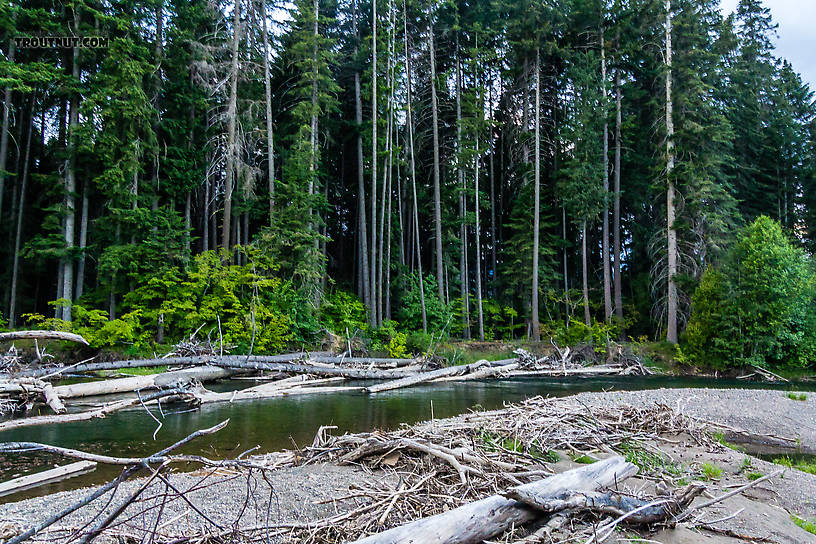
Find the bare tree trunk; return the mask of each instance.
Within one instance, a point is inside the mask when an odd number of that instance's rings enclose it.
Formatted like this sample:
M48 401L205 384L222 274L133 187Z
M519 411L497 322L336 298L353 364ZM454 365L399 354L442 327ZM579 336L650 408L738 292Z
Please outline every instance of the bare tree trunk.
M565 207L562 205L561 209L562 213L562 229L563 251L563 270L564 292L565 314L566 316L565 321L565 325L569 327L571 315L570 314L569 288L568 275L567 239L566 220L566 216Z
M317 194L318 186L318 174L317 170L318 164L318 119L317 115L318 107L318 46L317 39L319 35L319 0L313 0L313 7L314 14L313 31L314 40L313 55L313 76L312 81L310 147L310 170L309 195ZM315 230L319 219L319 211L317 219L313 218L313 212L311 204L309 209L310 223L310 230ZM316 279L313 297L316 306L319 306L321 296ZM319 237L315 237L313 250L318 254L320 250L320 244ZM324 279L325 273L325 263L322 267L321 279Z
M391 300L390 296L391 284L391 256L392 234L392 225L393 175L389 175L388 196L387 227L386 259L385 262L385 285L384 289L385 293L385 319L391 320ZM392 152L389 148L389 157ZM391 162L389 158L389 163Z
M616 68L616 113L614 182L613 227L614 268L613 272L614 284L614 297L615 313L620 322L623 318L621 263L621 238L620 215L621 169L621 127L622 123L621 100L621 86L620 69Z
M484 341L484 321L482 297L482 280L481 276L482 268L481 262L480 207L480 156L479 147L480 139L479 137L480 123L477 123L475 133L475 164L474 173L475 205L475 235L476 291L478 315L478 325L480 341ZM475 38L475 79L477 96L476 103L476 109L477 121L481 122L483 119L483 106L481 98L478 57L478 33Z
M267 146L268 185L269 197L269 221L271 226L273 221L274 213L275 168L274 153L274 139L272 113L271 98L271 78L269 64L269 49L267 25L267 11L266 0L261 0L262 35L264 56L264 73L265 95Z
M13 256L12 277L8 319L9 317L9 328L12 329L16 326L16 299L18 283L20 246L22 233L22 225L24 213L25 195L29 170L31 143L31 139L33 131L34 98L32 96L29 116L28 133L26 141L25 156L20 186L18 212L16 218L16 230Z
M72 248L75 241L75 207L76 175L75 171L76 159L76 130L78 123L79 93L71 97L69 113L68 150L65 167L65 198L64 202L66 211L64 226L64 238L66 249ZM62 317L65 321L72 321L70 304L73 300L74 265L73 260L69 255L63 258L63 290L62 297L70 303L64 306ZM73 79L78 82L80 77L78 58L78 48L74 47L73 51L72 74ZM78 31L79 16L74 10L74 29Z
M418 269L422 320L423 326L423 331L427 333L427 315L425 302L424 281L422 270L418 212L418 203L416 187L415 158L413 132L412 105L411 78L411 65L408 47L407 18L407 12L405 0L403 0L404 44L406 62L407 114L406 122L408 127L408 132L410 156L411 179L413 196L414 234L415 232L414 241L416 248L417 269Z
M83 295L84 289L86 258L87 239L89 212L89 186L90 180L86 179L83 184L82 201L82 210L80 220L79 247L80 251L78 259L76 279L75 298L78 299Z
M469 293L467 245L466 204L466 188L461 155L463 151L462 142L462 121L461 98L462 77L459 44L459 36L457 32L456 41L456 87L457 139L457 150L460 155L457 159L457 171L458 183L460 188L459 203L460 237L460 281L462 304L462 313L463 335L465 339L469 339L471 335L469 323Z
M533 341L540 341L539 310L539 269L540 207L540 82L540 52L537 48L536 53L535 78L535 140L534 145L535 149L534 180L534 208L533 227L532 284L531 315L532 337Z
M5 189L5 172L8 150L9 116L12 105L12 90L10 86L6 86L4 90L4 94L2 120L2 133L0 133L0 216L2 216L3 206L3 197ZM15 51L15 44L14 39L9 39L9 48L7 57L11 64L14 65Z
M377 0L372 0L372 108L372 153L371 168L372 172L371 189L371 220L372 228L370 234L371 238L370 271L371 276L370 289L370 302L371 306L370 325L376 328L378 311L377 304L377 277L376 273L377 267L377 173L378 151L377 130L378 117L377 102L378 94L377 73L378 69L377 54Z
M492 85L489 85L489 125L490 129L488 142L489 146L489 166L490 170L489 174L490 196L490 230L491 252L491 270L492 274L491 278L491 291L494 297L498 296L496 292L497 256L496 219L495 206L496 202L495 197L495 182L494 159L493 116L493 112L492 108L493 104Z
M363 301L371 310L370 289L370 279L368 252L368 243L365 195L363 142L362 135L362 107L360 73L358 68L354 73L355 95L355 112L357 128L358 188L358 198L360 203L359 214L359 227L361 270L363 286ZM352 21L355 38L354 54L356 59L358 52L359 32L357 24L357 0L353 0L353 17Z
M666 116L667 188L667 258L668 266L667 321L667 341L676 344L678 340L677 320L678 304L675 278L677 271L677 233L674 225L675 219L675 190L673 178L673 172L675 164L673 136L674 137L672 91L672 27L671 0L665 0L666 14Z
M231 247L231 234L232 196L235 173L236 147L237 99L238 61L238 51L241 31L240 10L240 0L234 0L233 35L231 48L230 87L227 114L227 142L226 177L221 240L221 247L228 251Z
M184 216L185 240L185 253L188 257L191 253L191 231L192 227L191 220L191 199L192 197L190 189L186 193L185 201Z
M429 3L428 17L430 74L432 115L433 153L434 211L436 273L439 299L444 302L446 298L444 284L442 230L440 174L440 168L438 114L438 105L436 87L436 68L434 42L433 14Z
M607 72L605 49L603 12L600 23L601 74L602 78L602 114L604 119L603 128L603 155L602 159L603 169L603 198L602 221L602 256L604 303L604 314L606 323L610 321L612 312L611 275L610 259L608 198L609 188L608 159L608 132L607 109L607 88L606 84Z
M205 175L205 179L202 212L202 251L209 251L210 247L209 238L210 226L210 210L209 206L210 202L210 182L209 175Z
M585 218L582 224L582 278L583 300L585 324L589 327L591 324L591 320L589 304L588 279L587 239L587 222Z

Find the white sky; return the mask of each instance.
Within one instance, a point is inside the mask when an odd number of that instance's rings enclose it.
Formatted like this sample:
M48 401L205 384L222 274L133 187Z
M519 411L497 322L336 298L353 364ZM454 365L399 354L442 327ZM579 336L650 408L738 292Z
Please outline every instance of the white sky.
M770 8L773 19L779 25L776 55L790 61L795 71L799 72L805 81L810 83L811 88L816 90L816 30L813 25L816 20L816 0L763 0L764 5ZM724 14L734 11L739 0L720 0L720 4Z

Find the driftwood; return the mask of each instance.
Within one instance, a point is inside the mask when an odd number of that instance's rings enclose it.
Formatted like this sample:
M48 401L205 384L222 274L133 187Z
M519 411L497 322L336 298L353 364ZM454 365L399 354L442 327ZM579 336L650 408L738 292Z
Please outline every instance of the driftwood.
M582 491L584 492L570 491L561 495L542 493L537 488L519 487L509 490L505 495L547 513L552 513L568 510L575 510L620 516L630 513L627 519L629 523L641 525L662 522L677 514L705 490L705 486L698 481L678 490L670 496L660 498L656 501L648 501L614 492Z
M58 376L67 371L79 373L142 367L167 366L190 366L211 365L232 368L293 372L304 372L311 367L333 368L347 372L351 378L366 378L367 373L377 375L377 371L354 367L351 365L393 368L407 366L417 362L411 359L375 358L344 358L322 354L312 355L304 353L290 353L277 355L198 355L194 356L88 362L72 365L65 365L27 369L14 373L17 377L47 377ZM300 364L293 362L307 359L312 363ZM387 379L392 374L385 374L383 378L374 377L370 379ZM7 372L5 377L12 377ZM341 366L324 366L337 364Z
M48 406L57 414L63 414L67 412L67 410L61 400L55 388L50 384L45 384L42 390L43 395Z
M358 540L357 544L404 544L421 542L429 544L476 544L501 534L513 526L517 527L528 523L540 517L540 512L520 502L498 494L434 516L418 520L402 526ZM637 466L627 463L622 457L617 456L571 470L519 487L523 490L536 489L536 495L561 495L568 491L592 491L613 485L637 473Z
M500 366L493 366L485 368L463 375L448 376L435 379L433 382L462 381L474 380L490 378L500 375L504 375L519 368L519 364L515 362Z
M195 396L185 389L179 388L172 388L135 398L117 401L106 404L101 407L76 413L39 416L8 420L0 422L0 432L18 428L55 423L63 423L90 420L104 417L119 410L168 397L175 397L195 402Z
M88 346L88 342L80 335L74 333L59 331L35 330L29 331L16 331L0 333L0 342L5 342L19 340L34 340L49 339L76 342Z
M367 387L366 391L370 393L375 393L407 387L441 378L466 375L483 367L491 365L491 363L485 360L481 360L474 363L466 365L446 367L436 370L405 377L388 382ZM490 370L495 370L489 374L492 374L499 371L510 364L515 360L508 360L506 361L498 361L493 364Z
M63 399L131 392L146 389L159 389L187 384L195 380L203 383L229 377L236 372L224 368L212 366L198 367L151 375L87 382L53 387L54 391Z
M53 468L33 474L20 477L4 482L0 483L0 497L37 487L65 479L85 474L95 469L98 463L91 461L79 461L70 464Z

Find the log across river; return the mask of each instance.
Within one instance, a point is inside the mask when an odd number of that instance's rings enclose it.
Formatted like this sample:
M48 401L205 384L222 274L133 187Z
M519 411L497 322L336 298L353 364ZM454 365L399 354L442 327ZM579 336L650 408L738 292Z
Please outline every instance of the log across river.
M741 380L715 380L704 378L653 376L588 378L525 378L463 382L439 382L370 395L363 392L344 392L207 404L198 409L176 413L165 408L163 419L155 406L150 409L162 422L162 427L153 439L157 424L141 407L112 414L102 419L30 427L0 433L0 441L34 441L120 456L136 456L148 453L170 444L189 433L191 429L205 428L230 417L230 424L222 431L197 443L188 453L205 453L211 457L230 457L258 444L260 451L273 451L311 443L318 428L323 425L337 425L337 433L370 431L378 428L393 429L404 423L452 416L474 409L493 409L537 395L563 396L584 391L656 389L663 387L772 388L768 383L754 383ZM53 466L54 457L42 455L0 460L0 481ZM100 466L95 472L4 499L11 500L108 481L114 472L110 467ZM241 383L227 382L209 387L222 393L252 385L243 379Z

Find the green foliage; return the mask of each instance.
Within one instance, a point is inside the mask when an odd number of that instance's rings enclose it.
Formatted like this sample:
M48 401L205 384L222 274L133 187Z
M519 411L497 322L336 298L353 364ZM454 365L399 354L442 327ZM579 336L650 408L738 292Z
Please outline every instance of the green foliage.
M672 462L668 457L661 453L649 450L644 445L629 441L621 443L620 450L626 460L638 466L644 473L651 474L659 474L665 472L674 475L678 475L682 472L682 468L677 464Z
M798 394L793 392L789 392L785 395L790 399L793 400L802 401L806 401L807 399L807 395L803 393Z
M807 473L816 475L816 460L808 458L800 457L783 456L773 459L773 463L790 468L792 468Z
M814 302L816 279L805 254L788 240L777 222L763 215L742 231L734 247L730 250L722 267L707 270L694 296L692 317L686 332L684 350L694 362L718 368L733 366L755 365L765 367L804 367L812 365L816 356L816 309Z
M366 309L362 302L351 291L336 289L325 295L322 302L320 315L321 323L332 332L339 334L353 334L358 330L364 330L366 326Z
M723 469L709 462L705 462L701 465L702 477L706 480L712 480L720 478L723 473Z
M807 520L798 516L791 514L791 520L798 526L808 532L812 534L816 535L816 521Z
M453 303L447 304L439 299L435 278L431 275L426 275L424 279L424 294L428 331L442 332L448 330L454 318ZM409 329L415 331L422 329L422 318L421 301L418 275L409 273L406 277L407 288L402 297L402 303L398 311L399 321Z
M551 338L560 346L575 346L581 344L593 346L595 351L602 354L606 352L606 348L609 341L618 338L620 333L617 324L594 321L589 327L582 321L572 318L568 327L565 323L558 321L550 321L542 326L542 338Z

